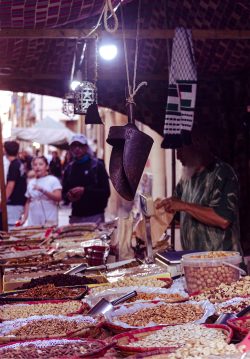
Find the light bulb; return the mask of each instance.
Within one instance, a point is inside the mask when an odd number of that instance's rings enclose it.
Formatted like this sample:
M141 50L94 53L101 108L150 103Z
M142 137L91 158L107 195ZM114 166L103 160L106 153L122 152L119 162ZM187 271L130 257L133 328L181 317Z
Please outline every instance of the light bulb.
M117 46L112 44L103 45L99 47L99 53L101 57L105 60L109 61L114 59L117 55L118 49L117 51Z
M80 85L80 81L74 80L72 81L70 86L73 91Z

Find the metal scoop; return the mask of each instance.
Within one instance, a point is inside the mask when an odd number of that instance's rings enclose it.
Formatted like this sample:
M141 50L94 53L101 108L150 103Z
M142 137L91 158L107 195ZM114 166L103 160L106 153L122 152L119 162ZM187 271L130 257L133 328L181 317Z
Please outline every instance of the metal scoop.
M92 315L92 316L100 314L104 314L109 311L114 309L114 306L124 302L129 299L134 297L138 294L137 293L136 291L132 291L110 302L104 298L103 298L89 311L87 315Z
M222 313L215 322L214 324L226 324L229 319L234 319L239 318L243 316L250 311L250 306L248 306L236 314L232 313Z

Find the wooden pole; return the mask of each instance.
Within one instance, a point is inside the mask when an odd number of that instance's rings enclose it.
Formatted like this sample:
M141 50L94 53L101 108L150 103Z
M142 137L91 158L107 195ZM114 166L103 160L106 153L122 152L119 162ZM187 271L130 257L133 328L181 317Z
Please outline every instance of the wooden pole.
M4 175L3 153L3 149L2 132L2 123L0 118L0 174L1 194L1 201L2 221L2 227L4 231L8 231L7 208L6 203L6 189Z
M171 151L171 157L172 175L172 195L173 195L176 185L176 164L175 151L173 148ZM171 225L171 245L172 249L175 249L175 220L172 220Z

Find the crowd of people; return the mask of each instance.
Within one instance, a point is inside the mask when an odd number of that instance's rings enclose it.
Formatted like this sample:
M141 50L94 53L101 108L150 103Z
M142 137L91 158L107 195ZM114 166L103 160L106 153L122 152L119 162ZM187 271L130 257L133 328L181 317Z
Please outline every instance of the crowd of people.
M69 144L69 150L65 162L62 164L57 152L53 152L50 164L44 156L37 156L33 157L26 150L19 154L19 144L15 141L8 141L3 144L8 165L6 181L6 189L8 224L9 228L15 226L18 221L22 225L58 225L58 205L61 200L71 205L72 212L68 222L73 223L94 222L98 224L104 221L104 213L110 194L109 178L103 161L97 158L89 146L86 136L81 133L73 136ZM241 251L239 237L239 217L238 213L239 201L239 189L238 180L232 168L215 156L211 150L207 136L194 128L192 134L192 143L181 147L177 149L177 157L183 165L183 173L180 181L177 185L174 195L158 202L157 209L164 208L166 212L171 212L180 222L182 248L186 250L237 250Z
M27 150L19 152L19 144L15 141L5 141L4 146L5 159L4 162L6 177L6 192L8 227L10 229L17 225L28 225L49 226L58 224L58 212L59 204L62 200L67 204L72 203L72 214L70 217L70 223L89 222L93 221L98 223L104 221L104 213L110 194L109 180L103 161L96 158L88 144L87 139L83 134L73 136L69 144L69 150L66 155L63 164L56 150L52 152L52 157L50 161L44 156L38 155L34 156Z

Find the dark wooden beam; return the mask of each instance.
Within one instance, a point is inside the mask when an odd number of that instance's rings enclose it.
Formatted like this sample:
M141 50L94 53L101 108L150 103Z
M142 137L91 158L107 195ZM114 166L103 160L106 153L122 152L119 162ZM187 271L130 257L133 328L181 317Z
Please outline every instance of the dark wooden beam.
M13 29L0 29L0 38L10 39L11 38L33 39L37 38L50 39L79 39L86 38L91 31L91 29L22 29L17 28ZM193 29L192 31L194 39L232 39L236 40L245 39L250 39L250 30L219 30L213 29L205 30ZM174 29L140 29L140 39L169 39L173 38L174 34ZM125 37L129 39L135 39L136 35L136 30L129 30L129 29L125 31ZM122 31L118 30L113 35L109 34L110 37L121 39L122 37ZM99 31L98 33L100 37L104 37L108 35L105 31ZM90 39L97 35L94 33L90 35Z
M27 82L39 80L50 81L65 81L70 80L70 74L57 74L35 73L27 75L25 74L20 74L16 73L18 74L14 74L6 76L0 76L0 82L8 81L23 80L27 80ZM154 81L168 81L168 76L167 71L159 74L145 73L137 73L137 80ZM119 72L114 72L110 73L106 71L98 74L98 80L109 80L113 79L122 80L126 80L126 74Z

